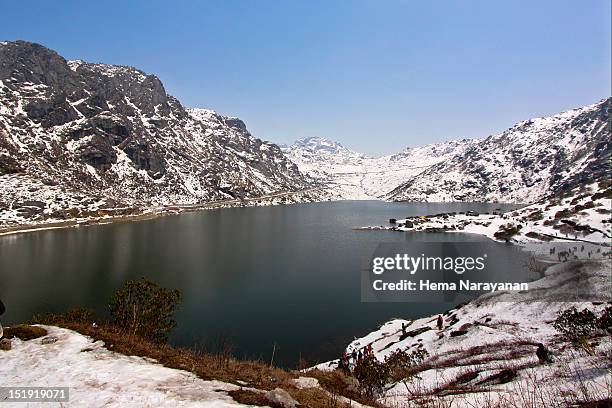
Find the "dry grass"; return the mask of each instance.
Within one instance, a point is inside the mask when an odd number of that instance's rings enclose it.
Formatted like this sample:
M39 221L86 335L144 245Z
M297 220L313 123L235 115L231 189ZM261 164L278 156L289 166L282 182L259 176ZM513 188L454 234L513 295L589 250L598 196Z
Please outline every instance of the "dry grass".
M14 338L18 338L24 341L32 340L38 338L43 337L47 335L47 331L40 327L29 325L21 324L23 325L17 325L10 327L5 328L4 331L3 337L9 339Z

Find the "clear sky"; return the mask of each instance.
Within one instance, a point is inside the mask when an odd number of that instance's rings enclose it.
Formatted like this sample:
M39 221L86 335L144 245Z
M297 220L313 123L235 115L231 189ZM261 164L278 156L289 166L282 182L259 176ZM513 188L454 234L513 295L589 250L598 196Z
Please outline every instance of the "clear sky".
M21 39L41 43L67 58L134 66L160 77L169 92L189 107L208 107L228 115L240 116L255 136L283 144L307 136L326 136L356 150L375 155L397 151L407 147L456 138L481 137L503 130L518 121L592 103L611 95L611 0L450 0L446 1L376 0L298 0L136 1L3 1L0 40Z

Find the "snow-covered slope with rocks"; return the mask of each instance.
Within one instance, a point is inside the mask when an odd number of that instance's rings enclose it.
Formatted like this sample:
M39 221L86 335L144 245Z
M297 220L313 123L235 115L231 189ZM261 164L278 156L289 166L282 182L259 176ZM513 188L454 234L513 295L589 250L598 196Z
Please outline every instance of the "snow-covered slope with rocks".
M503 132L472 144L465 151L439 163L412 177L386 195L388 199L398 201L484 201L530 203L546 196L564 191L576 186L597 180L611 171L610 163L612 151L612 144L610 140L610 108L612 97L592 105L567 111L550 117L536 118L522 122Z
M3 213L21 208L22 219L10 221L67 219L82 211L157 205L192 204L225 199L258 197L263 195L312 189L316 184L285 157L278 146L254 138L240 119L222 116L207 110L185 110L178 100L167 94L160 80L135 68L66 60L53 51L39 45L21 41L0 43L0 186L0 225L4 220ZM307 199L321 199L320 194L313 191Z
M481 214L471 211L460 213L449 213L424 215L397 220L395 224L387 227L364 227L378 229L383 228L397 231L416 232L460 232L484 235L492 239L522 244L561 241L610 245L612 238L612 185L608 179L600 182L574 188L563 194L552 198L541 200L531 205L506 213Z
M366 156L323 138L302 139L284 150L302 171L327 184L329 189L348 199L381 198L394 201L476 201L529 203L545 197L600 178L611 171L610 162L612 147L610 140L610 98L592 105L543 118L536 118L519 123L502 133L483 139L471 139L446 142L407 149L401 153L375 158Z
M420 173L429 167L464 151L473 141L469 140L453 141L413 148L409 148L399 153L375 158L361 154L347 148L336 142L320 137L312 137L299 140L289 147L283 149L289 158L296 163L301 171L324 183L330 191L344 199L379 199L407 179Z
M495 292L484 295L469 303L449 310L442 315L444 323L441 330L437 328L437 315L414 320L394 319L365 336L354 340L346 348L347 354L372 344L375 356L380 362L398 350L407 351L426 350L429 355L405 380L388 384L378 400L382 405L392 407L515 407L578 406L571 403L602 400L610 397L609 392L612 381L609 358L612 348L609 336L598 337L591 354L576 349L555 330L552 323L560 312L575 307L579 310L589 309L599 316L611 300L610 261L594 261L585 260L563 263L550 267L543 278L530 284L530 290L525 292ZM543 343L552 356L553 363L543 364L536 354L539 343ZM336 369L338 360L316 366L322 370ZM585 301L570 301L569 294L574 294ZM595 297L588 290L593 287L601 288Z

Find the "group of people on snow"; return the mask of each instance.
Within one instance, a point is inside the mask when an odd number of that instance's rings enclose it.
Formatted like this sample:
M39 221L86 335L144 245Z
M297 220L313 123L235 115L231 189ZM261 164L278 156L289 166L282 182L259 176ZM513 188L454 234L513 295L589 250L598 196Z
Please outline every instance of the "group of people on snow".
M374 358L372 343L371 343L360 349L354 348L349 355L346 350L342 352L338 367L348 371L353 371L359 362L365 359ZM441 314L437 316L436 323L438 330L442 330L444 327L444 320ZM406 337L408 324L402 322L401 330L402 334L402 338Z
M342 353L339 364L339 368L349 371L353 371L357 364L366 359L374 358L374 354L372 345L371 343L366 346L360 349L355 348L349 355L344 350Z

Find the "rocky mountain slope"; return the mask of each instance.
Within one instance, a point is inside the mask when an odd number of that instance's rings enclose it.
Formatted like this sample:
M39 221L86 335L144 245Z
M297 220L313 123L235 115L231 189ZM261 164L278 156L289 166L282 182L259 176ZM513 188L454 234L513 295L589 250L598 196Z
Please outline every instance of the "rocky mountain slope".
M367 157L326 139L314 138L300 140L284 150L302 171L319 179L345 198L383 198L394 201L478 201L527 203L600 179L611 170L610 163L612 148L610 140L610 98L592 105L543 118L536 118L522 122L499 134L483 139L453 141L407 149L398 154L376 158Z
M460 154L475 141L471 140L453 141L406 149L399 153L375 158L358 153L328 139L316 137L297 140L291 147L282 148L288 157L297 164L301 171L324 183L328 189L344 199L379 199L406 180L419 174L433 165L444 161L455 155Z
M55 52L37 44L17 42L0 42L0 217L3 223L17 223L29 220L73 218L78 213L127 207L144 207L154 205L193 204L217 200L250 198L277 193L311 190L317 185L285 157L278 146L254 138L240 119L221 116L208 110L185 110L178 100L167 94L159 78L130 67L86 63L82 61L67 61ZM314 190L299 199L321 199Z
M592 105L543 118L536 118L519 123L500 134L491 136L472 145L462 153L435 165L397 187L386 196L391 200L428 201L470 201L529 202L597 180L610 173L612 146L610 139L610 110L611 98Z

